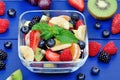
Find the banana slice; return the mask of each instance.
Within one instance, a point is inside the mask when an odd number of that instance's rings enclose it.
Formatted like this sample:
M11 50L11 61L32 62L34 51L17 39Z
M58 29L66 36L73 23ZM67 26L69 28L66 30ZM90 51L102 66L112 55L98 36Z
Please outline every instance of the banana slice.
M70 16L65 15L61 15L58 17L61 17L67 20L68 21L72 20L71 19Z
M20 51L22 55L25 59L25 60L29 61L33 61L34 59L34 53L32 49L33 48L31 48L28 46L20 46Z
M57 25L65 29L69 29L70 28L69 23L67 20L61 17L54 17L50 19L49 23L52 24Z

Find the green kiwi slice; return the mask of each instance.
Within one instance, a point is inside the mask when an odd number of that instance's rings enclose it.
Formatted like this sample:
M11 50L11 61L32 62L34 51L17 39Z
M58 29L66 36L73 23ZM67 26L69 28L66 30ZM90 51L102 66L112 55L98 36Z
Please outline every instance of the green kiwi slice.
M117 0L88 0L88 5L87 3L88 9L88 10L93 17L99 20L105 20L111 18L115 13L117 9Z

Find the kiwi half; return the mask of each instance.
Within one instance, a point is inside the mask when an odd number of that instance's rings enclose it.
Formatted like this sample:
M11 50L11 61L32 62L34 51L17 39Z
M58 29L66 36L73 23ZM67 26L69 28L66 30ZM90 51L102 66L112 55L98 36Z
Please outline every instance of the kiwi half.
M117 0L88 0L88 5L87 3L88 10L93 17L99 20L105 20L111 18L115 13L117 9Z

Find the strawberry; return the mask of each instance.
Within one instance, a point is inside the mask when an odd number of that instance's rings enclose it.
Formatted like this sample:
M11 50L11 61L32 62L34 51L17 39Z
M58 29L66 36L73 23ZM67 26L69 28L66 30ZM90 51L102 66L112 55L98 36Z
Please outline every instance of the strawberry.
M7 19L0 19L0 33L2 33L6 32L9 26L9 20Z
M111 28L112 34L116 34L120 33L120 14L116 14L112 21L112 27Z
M89 56L91 56L92 57L97 55L100 50L102 46L101 44L95 41L91 41L90 43L89 41Z
M30 47L33 49L34 53L39 43L40 39L40 33L41 32L37 31L34 30L30 32Z
M60 56L60 60L63 61L72 61L72 55L70 49L66 48L68 49L64 49L61 54Z
M82 12L83 12L84 8L84 0L68 0L68 3L73 7L77 9Z
M83 26L83 24L82 20L78 20L75 25L75 29L77 30L82 24Z
M109 54L112 55L116 54L118 50L118 49L115 45L113 41L110 41L104 46L103 51L104 51Z
M5 11L5 3L2 1L0 1L0 16L4 15Z
M57 53L50 50L46 50L46 59L49 61L60 61L60 55Z

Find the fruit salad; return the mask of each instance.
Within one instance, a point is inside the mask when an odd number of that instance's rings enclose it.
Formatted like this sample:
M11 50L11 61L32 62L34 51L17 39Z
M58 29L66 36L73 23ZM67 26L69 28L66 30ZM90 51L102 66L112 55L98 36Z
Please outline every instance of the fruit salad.
M86 44L85 44L86 26L80 18L78 14L76 13L72 13L71 16L66 15L62 15L51 17L43 14L41 17L38 15L32 17L30 21L26 21L24 25L24 26L21 27L20 31L23 33L24 37L24 42L25 44L20 46L20 52L25 60L28 61L75 61L79 59L81 59L81 57L84 53L84 49Z

